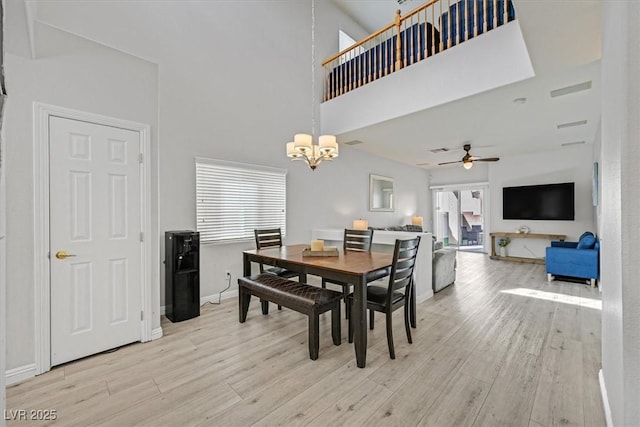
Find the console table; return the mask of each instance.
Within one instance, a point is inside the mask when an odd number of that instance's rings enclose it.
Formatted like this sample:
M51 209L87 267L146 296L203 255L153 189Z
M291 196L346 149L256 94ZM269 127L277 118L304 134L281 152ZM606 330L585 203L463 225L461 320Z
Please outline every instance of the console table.
M552 234L521 233L510 232L490 232L491 242L491 252L490 259L518 262L541 264L545 264L545 260L536 258L532 258L508 256L500 256L496 254L496 249L495 241L496 237L501 238L514 238L537 239L558 240L563 241L566 239L566 235Z

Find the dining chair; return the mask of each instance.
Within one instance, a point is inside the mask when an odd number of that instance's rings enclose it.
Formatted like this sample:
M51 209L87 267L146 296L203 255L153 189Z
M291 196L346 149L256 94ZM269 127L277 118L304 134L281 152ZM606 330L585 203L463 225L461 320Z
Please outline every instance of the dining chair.
M372 244L374 230L370 229L364 230L345 229L344 232L343 245L343 249L346 257L348 251L363 252L370 252ZM351 285L347 283L323 278L321 286L325 289L327 283L339 285L343 287L343 294L345 301L350 292ZM367 278L367 282L371 282L380 279L389 275L390 269L384 269L370 273Z
M373 285L367 287L367 306L370 316L370 329L373 329L374 315L375 311L386 313L386 325L388 346L391 359L395 359L392 328L392 313L403 306L405 326L408 342L412 343L410 320L410 307L412 295L413 281L413 275L420 239L420 235L413 239L401 240L396 240L388 287ZM347 313L349 320L348 338L350 343L353 342L353 327L351 313L354 295L350 294L347 298Z
M282 237L280 228L273 229L254 229L256 249L263 249L273 247L282 247ZM265 268L264 264L260 263L259 265L260 273L270 273L285 278L298 277L300 280L300 273L295 271L289 270L279 267L271 267Z
M282 247L282 236L280 227L274 229L254 229L255 240L256 244L256 249L263 249L273 247ZM299 282L303 281L302 275L298 272L278 267L271 267L265 268L264 264L260 262L259 267L260 273L268 273L276 275L283 278L289 278L298 277ZM278 310L282 309L281 305L278 305Z

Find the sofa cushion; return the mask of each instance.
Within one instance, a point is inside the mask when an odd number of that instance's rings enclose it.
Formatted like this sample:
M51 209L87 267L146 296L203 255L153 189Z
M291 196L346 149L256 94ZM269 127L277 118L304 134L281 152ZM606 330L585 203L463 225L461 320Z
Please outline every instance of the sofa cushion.
M596 239L594 235L591 233L584 233L581 237L578 243L577 248L578 249L592 249L594 248L596 243Z

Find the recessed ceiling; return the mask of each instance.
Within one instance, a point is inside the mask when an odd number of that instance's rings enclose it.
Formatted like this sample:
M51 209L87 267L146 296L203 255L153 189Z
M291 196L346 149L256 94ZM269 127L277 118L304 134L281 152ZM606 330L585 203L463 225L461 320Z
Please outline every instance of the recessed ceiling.
M593 142L600 124L600 2L537 2L514 0L517 16L536 75L530 79L395 119L338 135L340 141L356 140L365 142L353 148L380 156L429 169L437 167L437 163L458 160L464 155L463 143L471 143L473 154L482 157L504 156L551 150L572 149L577 141ZM396 9L410 11L424 2L413 0L399 6L396 0L332 0L344 11L369 31L374 31L392 21ZM583 122L580 126L558 128L559 124ZM563 96L551 96L554 90L561 90ZM523 97L525 102L513 102ZM444 148L450 151L437 151Z

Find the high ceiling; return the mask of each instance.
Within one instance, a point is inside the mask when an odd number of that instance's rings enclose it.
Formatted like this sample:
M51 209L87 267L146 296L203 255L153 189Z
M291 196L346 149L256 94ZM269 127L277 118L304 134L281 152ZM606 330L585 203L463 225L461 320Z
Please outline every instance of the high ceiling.
M581 0L550 1L544 0L513 0L519 22L536 75L530 79L409 115L338 135L340 142L363 141L354 148L405 163L428 168L453 166L437 166L438 163L462 159L463 154L462 145L469 142L472 146L472 154L484 157L517 155L537 151L572 149L574 143L592 144L600 124L600 2ZM412 10L422 3L417 0L410 0L399 6L395 0L332 0L344 11L370 32L392 21L396 9ZM591 89L552 98L550 91L590 81ZM557 128L560 124L583 121L587 124L570 127ZM435 154L430 151L445 148L451 150ZM513 101L519 98L525 98L525 103Z

